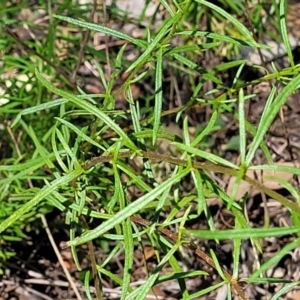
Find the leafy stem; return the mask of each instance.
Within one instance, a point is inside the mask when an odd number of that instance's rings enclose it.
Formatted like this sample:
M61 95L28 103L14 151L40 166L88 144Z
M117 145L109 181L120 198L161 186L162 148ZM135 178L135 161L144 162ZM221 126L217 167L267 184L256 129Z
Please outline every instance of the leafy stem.
M179 166L188 166L188 160L182 159L168 155L155 153L156 152L142 151L138 151L134 153L131 151L119 153L117 156L118 159L128 158L129 159L134 159L132 155L141 157L146 158L154 162L165 162ZM265 194L274 199L286 207L300 214L300 209L299 205L295 203L288 200L284 197L278 193L267 187L263 184L256 180L251 178L245 174L242 179L254 187L261 192ZM239 170L234 169L222 166L218 164L214 164L207 162L198 162L194 160L192 163L192 168L199 169L224 174L232 176L237 177L239 173ZM98 164L112 161L115 157L112 155L101 155L90 160L83 164L82 169L87 170L94 166Z

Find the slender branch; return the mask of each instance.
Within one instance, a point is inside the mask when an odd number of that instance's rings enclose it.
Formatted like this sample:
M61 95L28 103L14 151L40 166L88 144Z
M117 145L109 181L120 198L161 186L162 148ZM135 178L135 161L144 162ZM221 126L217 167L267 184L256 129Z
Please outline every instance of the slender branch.
M96 294L97 300L101 300L103 299L102 294L102 283L100 280L97 269L96 255L95 254L93 242L91 239L90 241L88 241L89 256L90 258L92 269L92 274L94 281L95 292ZM86 230L89 230L89 227L84 216L82 215L81 214L80 218L83 223Z
M142 151L133 153L131 150L127 152L119 153L116 158L121 159L126 158L133 159L137 156L149 159L152 161L161 162L167 162L171 164L183 166L188 166L188 161L186 160L177 158L172 156L150 152ZM254 187L261 192L276 200L284 206L300 214L300 207L298 204L288 200L284 197L278 193L267 187L258 181L253 179L246 175L244 175L242 179ZM196 169L200 169L233 176L237 178L239 170L233 169L219 165L206 162L201 162L193 161L192 166ZM103 156L96 157L88 161L82 165L83 170L87 170L94 166L98 164L112 161L115 157L112 155L101 155Z

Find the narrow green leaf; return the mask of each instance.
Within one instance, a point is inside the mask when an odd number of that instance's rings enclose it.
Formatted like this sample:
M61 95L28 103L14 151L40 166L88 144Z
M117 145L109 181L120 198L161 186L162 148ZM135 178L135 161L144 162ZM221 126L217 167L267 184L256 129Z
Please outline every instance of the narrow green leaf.
M123 280L116 275L106 269L101 267L101 268L98 269L99 271L100 272L112 280L112 281L121 286L123 282Z
M240 238L242 239L247 238L261 238L274 236L279 236L296 233L300 231L300 227L293 226L286 228L266 228L252 229L252 228L229 230L221 230L223 231L218 230L214 231L202 230L184 230L184 233L188 235L204 239L220 239L220 240Z
M47 109L52 108L59 105L64 104L68 102L66 99L55 99L57 100L52 100L33 107L30 107L25 109L19 113L13 122L11 126L12 128L19 122L20 118L24 115L26 115L41 111Z
M286 101L291 94L299 87L300 83L300 74L299 74L289 82L278 95L274 100L272 104L265 110L260 122L256 135L254 135L254 138L246 157L246 164L249 166L254 156L256 151L260 144L263 140L264 136L269 129L274 119L277 115L280 109Z
M199 37L204 37L218 40L224 42L233 44L238 45L247 45L258 48L264 48L268 49L271 48L263 44L254 43L253 44L252 39L249 41L244 41L234 38L222 35L215 33L208 32L204 31L190 31L186 30L188 31L183 31L175 33L178 35L185 35Z
M228 282L228 281L225 276L221 267L217 258L217 257L214 252L213 249L210 249L210 253L213 260L215 264L216 269L218 273L223 280L223 281Z
M288 292L295 288L300 286L300 281L296 281L288 284L284 286L269 299L271 300L275 300L282 299L282 296L286 295ZM286 298L287 300L287 297L283 297Z
M89 270L87 270L84 277L84 288L86 295L89 300L93 300L93 299L90 293L90 281L92 280L91 271Z
M285 166L279 165L260 165L256 166L251 166L247 169L250 170L270 170L275 172L276 171L283 171L289 173L295 174L296 175L300 175L300 169L296 167ZM1 171L1 166L0 169Z
M129 72L139 65L143 65L145 62L149 60L154 49L159 46L161 47L163 45L159 45L159 44L163 38L166 38L173 25L178 19L181 15L182 14L176 14L166 22L159 32L155 37L152 42L148 45L144 53L124 72Z
M0 224L0 233L2 232L9 227L17 220L23 216L26 213L33 207L37 205L40 202L48 195L59 187L70 182L82 174L84 170L80 168L74 170L68 174L53 181L49 186L47 185L38 192L34 198L27 202L11 215L1 223Z
M200 144L204 137L208 136L212 131L215 124L219 115L219 110L217 105L214 105L213 107L213 111L211 115L208 123L204 129L199 134L191 143L191 146L194 147L198 146L198 144Z
M201 296L206 295L213 291L218 289L224 285L226 283L223 281L213 285L209 286L208 288L202 289L191 295L190 296L190 297L184 299L184 300L188 300L199 299ZM205 298L207 298L206 296Z
M237 209L236 207L232 206L231 209L235 217L237 223L239 224L240 228L251 228L246 218L241 211L242 210ZM262 253L262 248L259 239L253 238L252 239L252 240L259 252Z
M84 235L73 240L68 242L68 246L76 246L85 243L90 240L94 239L99 236L105 233L124 220L139 211L146 205L152 201L161 194L167 189L174 184L178 182L182 178L186 176L190 171L189 169L185 169L180 173L171 178L170 178L152 190L148 193L144 195L130 204L125 208L117 213L108 220L104 222L100 225L94 229L90 231Z
M173 144L178 148L182 150L195 155L203 158L213 163L219 163L225 166L227 166L234 169L238 169L238 167L232 163L218 156L208 152L189 146L179 143L175 142L171 143Z
M217 84L223 85L222 81L221 81L216 77L214 76L209 72L202 68L197 64L181 55L174 53L173 56L176 59L187 66L191 69L196 71L203 75L203 78L207 80L210 80L216 83Z
M294 60L288 35L287 28L286 24L287 22L286 18L288 14L286 0L282 0L279 2L279 6L280 18L279 16L280 24L280 29L284 45L285 45L287 56L288 54L289 61L292 67L294 67Z
M81 137L83 141L87 141L91 144L98 148L99 148L104 151L106 151L106 149L101 145L92 139L83 132L82 129L77 128L76 126L69 122L61 118L57 117L54 119L56 119L76 133L77 135Z
M42 76L36 68L36 75L39 81L47 88L54 93L70 101L88 112L96 116L109 126L112 129L123 139L123 143L133 150L137 150L137 147L135 145L129 138L124 131L120 128L118 124L117 124L104 113L96 107L88 102L83 100L80 98L72 94L65 91L59 89L53 86L45 79Z
M127 296L126 300L139 299L145 299L150 290L153 286L157 279L163 266L167 263L171 256L178 250L179 244L175 244L170 251L166 254L153 272L147 280L145 284L136 289L134 292Z
M224 19L230 21L245 37L248 42L250 42L257 47L257 43L254 39L251 32L240 22L233 16L229 13L228 13L219 6L205 0L196 0L196 2L198 2L214 10L224 17Z
M215 42L213 43L197 44L189 45L177 46L170 50L167 50L165 54L172 55L176 53L185 53L190 52L201 51L218 47L220 44L219 42Z
M239 270L240 262L240 250L241 252L242 239L234 239L233 242L233 272L232 276L234 279L238 279ZM235 222L235 229L239 229L243 228L242 224L240 223L238 219L236 219Z
M166 9L169 13L172 18L175 14L169 5L166 0L160 0L160 2Z
M157 138L159 128L160 124L161 115L163 98L162 83L162 63L163 53L162 48L160 48L157 55L157 60L155 74L155 97L154 114L153 135L152 140L152 144L155 145Z
M131 276L131 272L133 265L134 251L133 238L130 219L129 218L122 222L122 224L124 235L124 244L125 256L124 271L122 289L122 294L121 299L123 300L127 299L127 293L130 289Z
M25 172L30 168L34 168L27 172L31 172L39 168L41 168L41 166L45 165L48 160L52 161L55 159L55 155L53 153L49 153L51 154L48 154L44 157L39 157L35 159L31 160L26 161L28 162L22 163L18 163L15 165L0 165L0 171L9 171L13 172L20 171L25 171Z
M273 265L274 265L278 262L285 256L292 251L297 247L298 247L300 242L300 238L297 238L297 239L290 243L285 246L270 259L266 262L257 270L253 272L253 273L248 280L248 283L256 282L255 281L260 275L261 274L271 269ZM299 232L299 227L298 230Z
M155 281L155 285L166 282L167 281L182 278L182 279L198 276L204 275L202 276L209 275L207 272L198 270L194 270L196 271L181 272L177 272L160 276L156 282ZM176 267L180 270L180 266L175 257L175 263L177 263Z
M132 37L119 31L100 25L93 23L86 22L78 20L68 17L59 15L55 15L55 18L62 20L75 25L81 27L96 31L97 32L101 32L129 42L142 48L146 48L146 44L142 41L138 39Z

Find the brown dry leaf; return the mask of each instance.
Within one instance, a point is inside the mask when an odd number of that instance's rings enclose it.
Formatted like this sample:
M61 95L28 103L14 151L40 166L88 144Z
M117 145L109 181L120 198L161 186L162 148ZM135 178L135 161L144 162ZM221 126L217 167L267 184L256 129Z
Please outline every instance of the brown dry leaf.
M145 246L144 249L144 254L145 260L147 260L156 254L155 253L155 252L153 247Z
M292 291L287 294L287 299L292 300L296 300L300 299L300 290L295 290L297 291Z
M273 190L277 190L283 188L276 179L277 178L284 180L288 182L293 178L293 174L286 172L282 171L260 170L248 170L246 174L248 176L252 179L254 179L264 184L268 188ZM248 183L244 181L241 181L239 187L238 191L236 195L236 199L240 199L247 192L251 198L252 197L260 193L260 191L254 188ZM227 193L230 195L232 191L234 184L236 180L236 177L231 177L227 189ZM273 164L276 166L295 167L295 163L291 162L281 162Z

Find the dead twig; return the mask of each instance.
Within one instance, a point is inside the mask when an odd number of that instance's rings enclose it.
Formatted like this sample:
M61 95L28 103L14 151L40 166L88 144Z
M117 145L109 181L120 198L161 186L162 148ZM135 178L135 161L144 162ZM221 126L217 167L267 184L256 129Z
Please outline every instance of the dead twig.
M50 230L49 229L46 219L44 215L40 215L40 217L44 226L46 232L48 236L50 242L56 255L61 266L71 287L75 294L78 300L83 300L77 288L77 287L70 274L64 263L63 259L56 245Z

